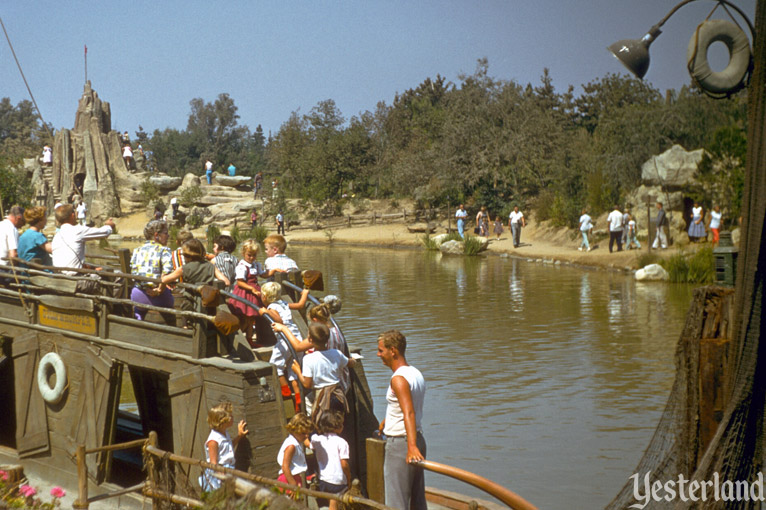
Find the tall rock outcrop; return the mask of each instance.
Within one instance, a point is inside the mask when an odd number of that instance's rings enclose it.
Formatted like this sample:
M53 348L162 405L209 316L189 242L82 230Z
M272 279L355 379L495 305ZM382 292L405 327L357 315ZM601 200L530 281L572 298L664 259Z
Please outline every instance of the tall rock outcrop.
M79 101L73 130L62 129L56 134L54 142L52 171L44 184L48 188L45 193L48 210L51 212L56 201L71 201L74 197L81 196L87 204L89 219L100 221L112 216L119 216L122 211L118 189L124 187L135 188L140 185L140 180L129 172L122 157L120 140L117 132L111 130L111 115L109 103L101 100L89 81L85 84L83 94Z

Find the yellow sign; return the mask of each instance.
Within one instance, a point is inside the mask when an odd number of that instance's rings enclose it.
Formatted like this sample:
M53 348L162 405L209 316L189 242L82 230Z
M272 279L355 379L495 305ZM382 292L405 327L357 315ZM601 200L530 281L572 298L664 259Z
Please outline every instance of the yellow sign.
M40 304L38 310L39 321L40 325L48 326L80 333L95 335L97 332L97 325L95 317L86 313L70 313L57 311Z

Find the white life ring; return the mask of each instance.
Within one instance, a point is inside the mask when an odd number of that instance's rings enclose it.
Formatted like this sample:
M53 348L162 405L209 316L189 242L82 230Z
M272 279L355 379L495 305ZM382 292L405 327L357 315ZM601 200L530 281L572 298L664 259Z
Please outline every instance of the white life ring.
M687 54L687 62L689 71L692 77L705 91L715 94L723 94L732 93L742 88L744 79L751 66L751 54L749 41L746 34L735 24L726 20L715 19L705 21L698 26L688 45ZM721 41L728 47L730 58L727 67L720 72L713 72L709 64L707 55L710 44Z
M66 369L62 359L56 352L49 352L42 357L39 363L37 373L37 381L39 390L41 395L45 401L51 404L56 404L61 400L66 386ZM48 383L48 372L50 366L56 374L56 383L52 389Z

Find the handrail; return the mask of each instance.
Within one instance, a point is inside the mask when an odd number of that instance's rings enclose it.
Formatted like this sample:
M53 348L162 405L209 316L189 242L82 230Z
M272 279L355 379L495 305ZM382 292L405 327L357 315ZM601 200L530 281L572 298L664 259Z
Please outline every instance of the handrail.
M137 492L144 488L145 483L138 484L131 487L109 492L91 497L88 496L88 476L86 460L86 456L95 453L102 453L138 447L143 447L148 443L149 439L141 439L88 449L82 444L77 445L76 449L75 458L77 470L78 486L78 496L73 503L73 508L87 510L90 503L123 495L132 492Z
M147 442L144 448L145 452L150 454L159 458L191 465L195 465L228 475L233 475L239 478L275 487L292 491L298 491L302 494L318 498L335 500L348 505L364 505L379 510L390 510L390 507L369 499L348 494L338 495L296 486L231 468L227 468L217 464L213 464L168 452L160 449L152 445Z
M284 281L280 284L298 292L302 292L303 289L289 281ZM308 299L315 305L320 305L324 303L316 297L308 293ZM342 335L342 330L338 324L331 315L330 319L334 327L338 329ZM348 346L345 345L344 355L349 356Z
M427 460L423 460L415 464L427 470L448 476L472 485L491 495L504 503L514 510L538 510L537 507L527 501L517 494L502 486L492 481L471 472L458 468L444 464Z
M241 297L227 291L221 290L220 293L225 296L231 298L252 308L258 310L259 307L247 300ZM284 341L293 357L300 364L302 369L302 364L294 348L289 340L285 335L280 332L275 332L275 336L277 333ZM301 408L305 413L305 393L303 385L299 380L298 385L299 392L301 399ZM273 318L268 315L260 316L265 318L269 321L269 325L275 322Z

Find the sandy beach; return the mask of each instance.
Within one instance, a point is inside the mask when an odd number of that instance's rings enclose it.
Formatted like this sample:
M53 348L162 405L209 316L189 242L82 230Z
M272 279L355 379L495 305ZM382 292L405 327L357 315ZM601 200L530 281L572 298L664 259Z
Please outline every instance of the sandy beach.
M531 221L522 231L520 247L514 248L508 227L498 240L491 236L488 248L483 254L489 256L504 255L549 262L619 270L632 270L638 268L637 260L639 255L647 252L647 243L642 242L642 249L609 253L608 248L608 239L592 243L592 252L577 251L580 241L579 233L563 228L554 228ZM288 231L286 236L288 243L329 245L334 244L387 247L422 248L423 233L411 233L408 229L408 225L403 223L387 223L357 227L314 230L305 228ZM143 240L142 229L150 219L147 213L137 213L132 215L116 219L119 234L125 238ZM447 232L447 221L436 222L435 234ZM206 236L204 227L192 231L199 238ZM660 252L664 257L676 252L676 247ZM451 221L451 227L455 229L455 224Z

